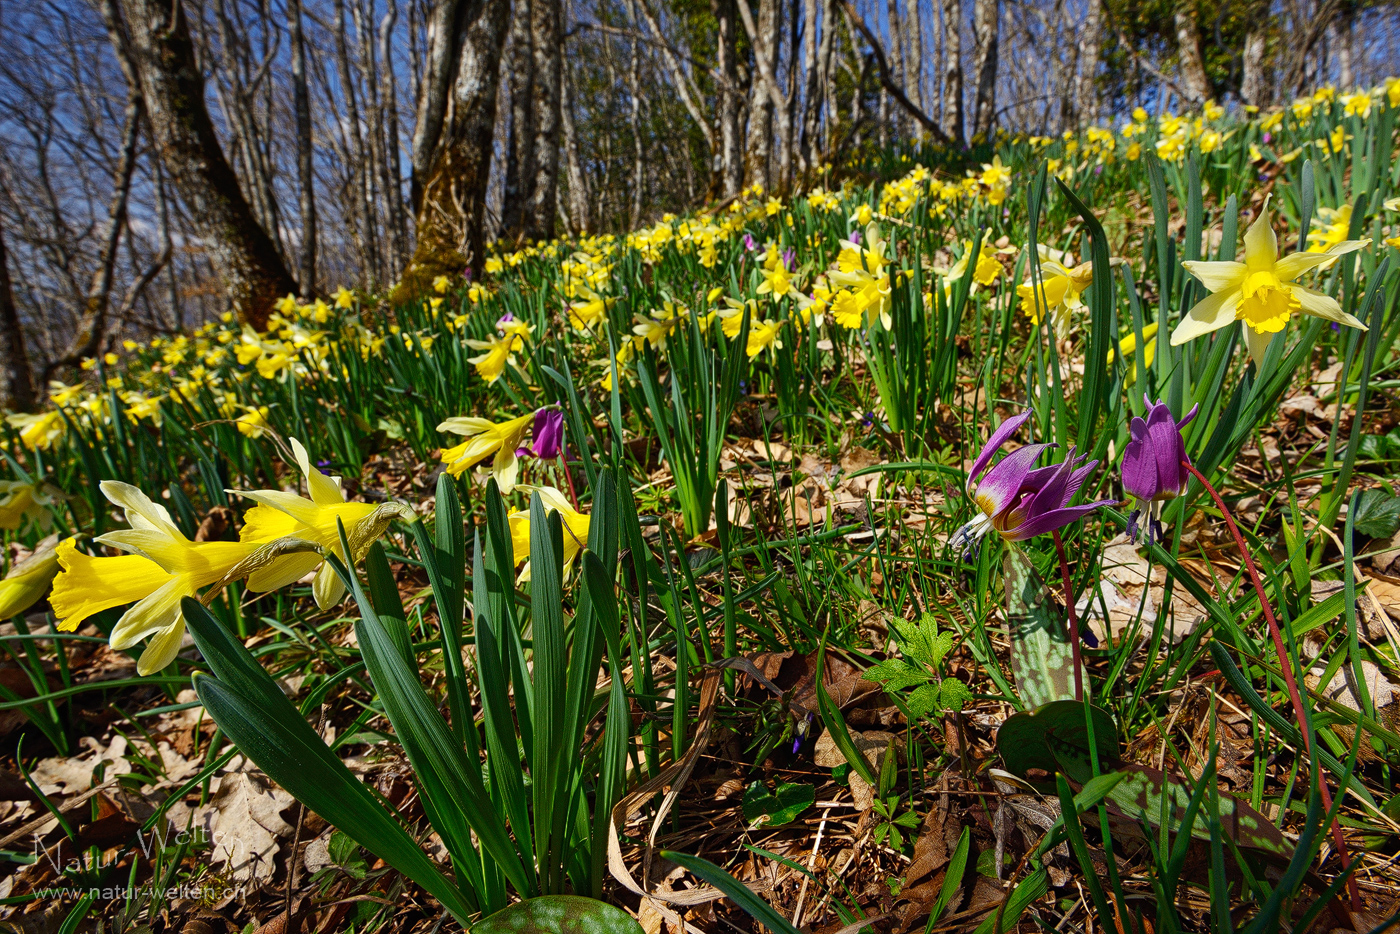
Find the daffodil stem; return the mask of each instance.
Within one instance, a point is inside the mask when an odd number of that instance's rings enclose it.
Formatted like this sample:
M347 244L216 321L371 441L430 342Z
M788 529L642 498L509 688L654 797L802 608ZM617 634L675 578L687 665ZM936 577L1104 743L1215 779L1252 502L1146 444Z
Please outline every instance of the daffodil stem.
M1221 496L1206 478L1188 461L1182 460L1182 466L1199 481L1213 499L1234 539L1261 606L1279 661L1280 667L1300 730L1306 755L1313 757L1313 740L1308 727L1303 704L1293 671L1292 663L1287 651L1271 604L1266 595L1260 575L1244 539ZM1334 818L1330 827L1339 860L1344 868L1350 862L1345 839L1340 826ZM1325 809L1331 812L1332 800L1326 776L1319 769L1318 776L1319 787ZM1360 903L1354 877L1349 875L1347 884L1353 910L1359 910Z
M1075 699L1079 702L1083 702L1083 683L1081 651L1074 595L1070 573L1062 540L1058 529L1051 531L1061 570L1064 590L1073 663L1075 687Z

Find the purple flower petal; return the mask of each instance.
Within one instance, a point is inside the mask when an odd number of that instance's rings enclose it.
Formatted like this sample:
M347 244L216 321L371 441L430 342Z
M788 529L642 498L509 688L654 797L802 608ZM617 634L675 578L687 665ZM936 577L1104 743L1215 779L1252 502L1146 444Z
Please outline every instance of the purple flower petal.
M1018 496L1026 487L1026 480L1031 472L1030 467L1048 445L1036 444L1023 447L1004 458L988 471L985 477L977 484L974 499L978 506L990 516L996 516L1012 505Z
M564 416L561 409L551 406L537 410L532 427L532 452L536 457L547 460L557 458L562 450Z
M1010 541L1023 541L1041 534L1045 534L1070 524L1104 505L1110 505L1114 502L1111 498L1084 505L1055 509L1028 520L1016 528L1002 533L1004 538Z
M974 482L985 469L997 451L1030 417L1032 413L1027 411L1004 422L992 433L978 457L974 462L968 474L969 483Z

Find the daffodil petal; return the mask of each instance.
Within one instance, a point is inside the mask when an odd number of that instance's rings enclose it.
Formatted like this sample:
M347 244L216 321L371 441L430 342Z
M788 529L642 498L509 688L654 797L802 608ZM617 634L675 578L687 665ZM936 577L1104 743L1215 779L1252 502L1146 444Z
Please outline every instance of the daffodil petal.
M325 610L339 603L345 592L345 585L328 561L319 570L313 582L313 593L318 609ZM344 562L344 558L338 545L332 549Z
M319 506L336 505L345 502L344 496L337 482L311 466L307 452L297 439L289 439L298 464L307 482L311 501Z
M182 646L186 628L183 616L178 615L173 625L156 633L151 639L138 661L137 670L139 675L147 676L162 670L175 660Z
M308 525L314 524L320 515L321 511L314 502L294 493L283 491L261 490L257 491L233 491L238 495L254 501L268 508L285 514L296 523ZM251 540L263 540L262 536L266 531L276 527L279 532L286 523L280 521L273 523L267 518L260 518L259 537ZM247 528L245 524L244 537L247 537ZM250 509L249 518L256 511ZM274 534L273 538L283 536Z
M1276 335L1274 332L1259 332L1250 327L1245 323L1241 321L1250 357L1254 362L1257 370L1262 372L1264 362L1264 358L1270 343Z
M183 537L171 520L166 508L153 502L137 487L117 481L108 480L101 483L100 488L107 499L124 510L128 523L136 528L145 528L158 530L166 533L173 537Z
M195 591L192 580L186 575L176 575L128 609L114 627L110 637L112 649L121 650L127 649L149 635L175 625L180 616L180 600L185 596L193 596Z
M1338 302L1334 299L1321 292L1297 285L1289 285L1290 290L1301 306L1299 310L1303 313L1362 330L1368 330L1360 320L1349 314L1343 312Z
M515 454L514 444L503 444L496 453L492 467L492 473L502 494L508 494L514 489L519 469L518 459Z
M1213 293L1197 303L1179 323L1172 333L1171 344L1176 346L1225 326L1234 320L1234 308L1238 304L1240 293L1237 289Z
M59 545L58 554L62 570L56 578L49 600L61 631L73 631L89 616L110 608L139 601L174 578L151 559L138 555L94 558L76 550L75 544L71 539Z
M1343 241L1320 253L1306 252L1298 252L1282 258L1276 263L1276 273L1281 280L1288 281L1296 278L1311 269L1331 263L1341 256L1361 249L1370 244L1369 238L1363 240Z
M1247 264L1250 269L1255 270L1272 268L1277 261L1277 239L1271 225L1268 201L1267 196L1258 217L1247 230L1244 238Z
M1243 284L1248 273L1248 268L1245 264L1231 261L1214 262L1200 261L1186 261L1181 264L1212 293L1238 288Z
M249 576L247 583L248 589L255 592L265 592L279 589L303 578L320 564L324 558L319 554L314 552L287 555L276 559L265 568L260 569Z

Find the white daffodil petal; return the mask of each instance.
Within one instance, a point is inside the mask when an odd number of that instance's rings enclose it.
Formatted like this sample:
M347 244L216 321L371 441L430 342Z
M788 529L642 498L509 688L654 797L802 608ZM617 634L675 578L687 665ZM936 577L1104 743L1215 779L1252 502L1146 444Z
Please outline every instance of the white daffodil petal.
M1299 302L1303 313L1362 330L1367 330L1366 326L1358 319L1344 312L1336 300L1318 291L1295 285L1289 289Z
M1225 326L1234 320L1234 308L1238 304L1240 293L1237 289L1213 293L1195 305L1186 316L1181 319L1171 336L1171 345L1176 346Z
M1186 261L1181 264L1212 293L1238 288L1243 284L1248 274L1248 268L1245 264L1231 261L1212 262L1202 261Z

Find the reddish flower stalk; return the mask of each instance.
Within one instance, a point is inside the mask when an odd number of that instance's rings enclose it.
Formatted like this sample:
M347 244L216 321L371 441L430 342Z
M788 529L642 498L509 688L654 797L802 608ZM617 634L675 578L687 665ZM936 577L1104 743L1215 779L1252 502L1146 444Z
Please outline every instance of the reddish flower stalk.
M1210 483L1189 461L1183 460L1181 465L1192 474L1212 497L1237 545L1259 601L1279 660L1281 670L1301 733L1305 753L1311 758L1313 754L1313 743L1306 726L1305 711L1286 648L1277 621L1263 587L1262 580L1243 537L1219 493ZM1334 818L1330 827L1338 857L1344 868L1350 863L1346 843L1340 826ZM1318 780L1324 806L1330 813L1332 806L1332 799L1326 776L1319 769ZM1354 876L1348 876L1347 885L1353 911L1360 910L1360 902Z
M1068 620L1069 638L1071 643L1075 685L1075 699L1079 702L1083 702L1083 689L1081 651L1074 595L1066 556L1059 530L1055 529L1052 534L1062 574Z

